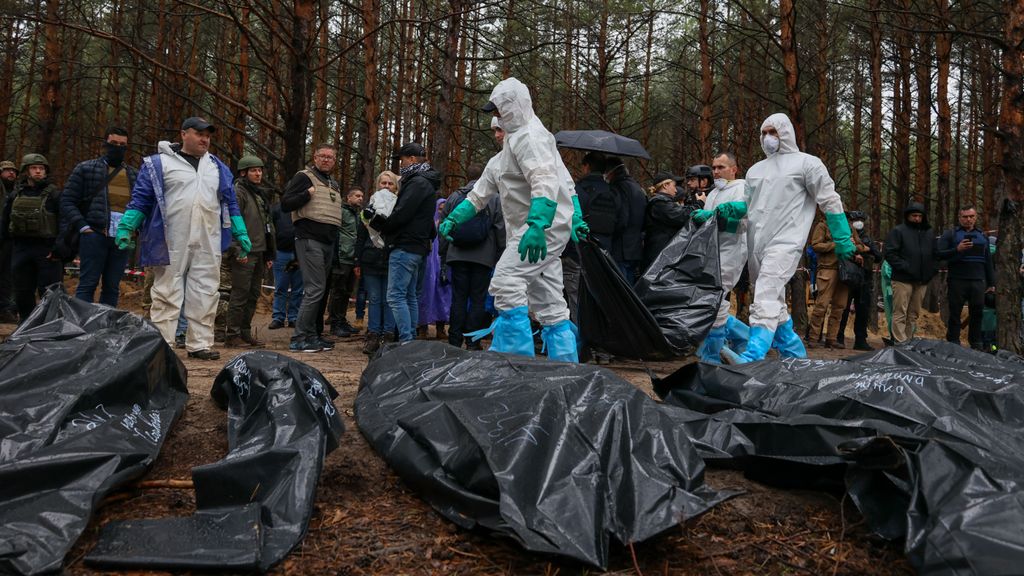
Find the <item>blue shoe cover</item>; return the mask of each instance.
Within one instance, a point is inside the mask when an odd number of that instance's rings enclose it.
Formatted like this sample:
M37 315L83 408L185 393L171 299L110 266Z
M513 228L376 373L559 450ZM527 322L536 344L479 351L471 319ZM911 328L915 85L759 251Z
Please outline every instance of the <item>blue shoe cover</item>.
M786 322L779 325L776 330L773 342L773 347L776 348L780 356L786 358L806 358L807 356L805 347L801 339L794 331L792 317Z
M773 341L774 336L774 332L760 326L752 326L750 329L750 335L746 350L742 353L737 353L728 347L722 349L721 356L724 361L730 364L739 364L756 361L763 360L767 352Z
M729 315L725 324L726 334L726 339L730 348L735 351L740 352L745 350L749 336L749 326L733 316Z
M548 358L555 361L579 363L577 346L578 328L569 320L564 320L553 325L542 327L541 335Z
M698 359L703 362L718 364L720 363L720 353L725 344L726 339L727 329L725 325L714 328L713 327L697 351Z
M493 332L493 338L489 351L523 355L531 357L535 356L533 337L527 307L523 306L499 312L499 316L489 328L465 334L477 341L487 334Z

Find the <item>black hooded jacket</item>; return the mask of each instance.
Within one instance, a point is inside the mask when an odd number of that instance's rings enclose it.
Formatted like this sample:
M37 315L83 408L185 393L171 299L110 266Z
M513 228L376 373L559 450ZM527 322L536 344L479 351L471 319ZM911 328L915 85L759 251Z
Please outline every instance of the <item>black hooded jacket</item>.
M919 203L912 203L903 211L904 223L897 226L889 232L885 246L885 258L892 268L892 279L899 282L921 284L928 283L937 272L937 243L935 235L927 221L927 216L923 205ZM924 216L920 224L912 224L907 219L912 212L921 212Z

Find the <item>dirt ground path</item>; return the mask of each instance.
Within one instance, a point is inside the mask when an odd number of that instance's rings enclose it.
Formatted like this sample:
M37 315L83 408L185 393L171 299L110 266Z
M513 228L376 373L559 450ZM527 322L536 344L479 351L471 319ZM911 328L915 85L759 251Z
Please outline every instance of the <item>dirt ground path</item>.
M359 433L352 414L360 375L368 361L361 352L362 338L339 341L334 351L315 354L292 354L286 349L291 330L265 330L270 318L262 312L254 322L270 350L293 356L320 370L341 394L335 402L347 427L339 449L327 456L308 533L299 547L271 572L275 574L476 574L595 574L594 570L525 551L514 542L483 533L464 531L440 517L397 478ZM609 574L714 574L912 574L899 543L888 543L871 535L853 505L839 493L776 490L749 480L737 471L708 468L707 483L714 488L742 490L746 493L675 529L631 548L613 544ZM222 361L206 362L188 359L182 349L178 351L188 370L190 398L181 419L173 429L147 480L190 480L190 468L222 459L226 453L226 416L208 397L214 378L224 364L243 349L221 349ZM190 489L127 487L107 497L64 563L69 574L96 574L82 560L95 542L100 527L111 520L188 515L194 511L194 496ZM643 364L615 361L608 368L650 394L650 380ZM686 362L647 364L654 373L665 376ZM853 352L812 350L812 357L843 356ZM0 337L9 334L14 326L0 324Z

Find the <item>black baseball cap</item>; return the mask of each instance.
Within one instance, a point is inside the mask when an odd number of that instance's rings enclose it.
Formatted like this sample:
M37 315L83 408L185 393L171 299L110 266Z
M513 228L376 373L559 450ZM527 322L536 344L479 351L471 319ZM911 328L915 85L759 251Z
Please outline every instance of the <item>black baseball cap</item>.
M413 156L414 157L426 157L426 150L422 145L416 142L410 142L401 146L392 156L392 160L397 160L403 157Z
M482 111L485 112L489 113L494 112L496 109L497 111L497 107L493 102L489 101L482 107Z
M209 130L211 132L216 132L216 127L201 117L190 117L182 122L181 130L186 130L190 128L194 129L197 131Z

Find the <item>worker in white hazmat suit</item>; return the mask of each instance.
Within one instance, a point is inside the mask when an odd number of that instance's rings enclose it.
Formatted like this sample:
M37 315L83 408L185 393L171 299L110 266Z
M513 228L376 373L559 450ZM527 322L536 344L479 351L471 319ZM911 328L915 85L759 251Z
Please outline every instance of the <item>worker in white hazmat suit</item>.
M570 238L576 241L587 233L571 176L561 160L554 138L534 113L528 88L515 78L508 78L495 85L484 111L494 113L505 133L503 149L490 161L465 202L461 202L439 226L439 233L450 239L452 230L482 210L494 194L499 194L507 235L506 249L496 265L489 289L500 316L492 327L494 334L490 350L534 356L532 333L528 313L532 312L542 327L541 334L549 359L577 362L577 327L569 320L569 312L563 294L563 279L560 255Z
M807 357L803 343L795 331L785 302L785 286L796 270L818 206L825 215L827 224L835 242L837 256L842 259L853 257L855 249L841 199L826 168L819 158L799 151L792 122L785 114L777 113L768 117L761 125L761 144L767 158L755 164L746 173L746 203L727 203L716 208L716 215L734 218L744 212L747 219L748 268L754 292L750 313L750 333L745 352L738 353L727 346L722 349L722 358L731 363L741 363L763 359L769 347L775 347L782 357Z
M132 235L142 224L140 264L152 267L153 275L151 318L168 344L174 346L176 325L182 309L187 320L186 347L189 357L215 361L220 355L212 349L214 341L213 327L218 301L221 255L230 245L233 236L240 242L239 260L244 260L252 247L236 200L231 169L208 152L211 135L216 129L202 118L193 117L185 120L181 130L181 145L163 141L158 144L158 153L144 159L124 215L118 226L115 241L120 250L134 247Z
M730 314L730 303L728 295L738 282L747 263L747 224L745 214L746 181L737 178L738 166L734 155L730 152L723 152L714 158L712 165L714 187L705 201L704 209L695 211L691 216L695 223L702 223L717 214L719 229L719 245L721 278L723 298L711 330L698 351L699 360L719 364L721 351L728 339L734 349L744 346L749 336L748 326Z

